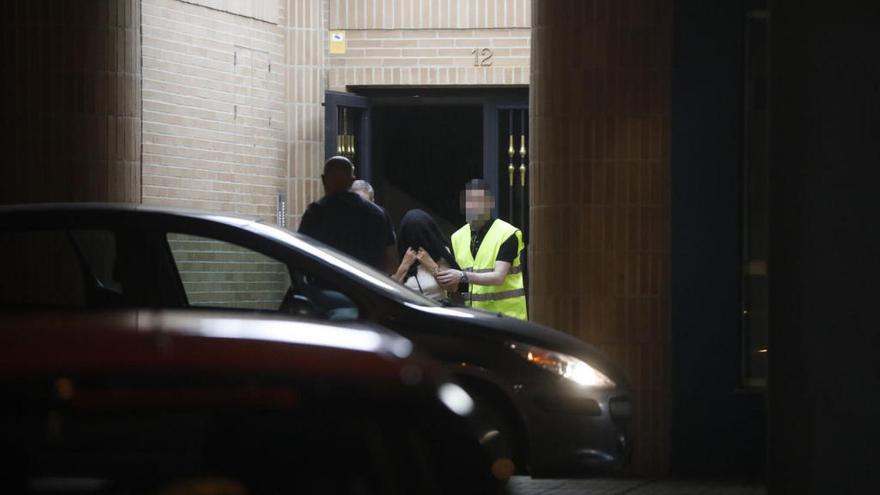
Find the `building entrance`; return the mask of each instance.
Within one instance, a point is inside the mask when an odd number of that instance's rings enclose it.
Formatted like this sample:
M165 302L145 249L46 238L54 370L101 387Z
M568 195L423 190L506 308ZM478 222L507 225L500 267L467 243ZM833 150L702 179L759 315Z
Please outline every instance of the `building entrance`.
M372 114L373 144L371 157L373 181L377 191L377 198L387 209L396 222L411 208L421 208L431 214L448 235L466 221L459 207L459 194L464 183L470 179L483 177L483 162L482 107L473 105L418 106L375 107Z
M528 89L523 87L499 89L351 88L349 93L326 92L326 155L343 154L353 159L358 170L358 177L369 180L375 188L377 202L387 209L396 224L409 209L419 208L431 213L445 233L450 234L465 222L459 203L460 191L467 180L481 177L488 182L496 197L495 215L522 228L527 237L528 197L527 108Z

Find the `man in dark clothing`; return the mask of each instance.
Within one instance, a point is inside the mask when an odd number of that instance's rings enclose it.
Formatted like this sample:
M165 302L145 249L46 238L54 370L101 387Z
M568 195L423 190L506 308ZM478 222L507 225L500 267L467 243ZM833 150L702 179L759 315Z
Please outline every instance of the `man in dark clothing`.
M309 236L350 255L388 274L393 273L397 267L397 257L395 243L394 229L389 219L381 208L349 190L354 180L354 166L348 158L335 156L326 161L322 177L325 193L323 198L309 205L302 218L298 232Z

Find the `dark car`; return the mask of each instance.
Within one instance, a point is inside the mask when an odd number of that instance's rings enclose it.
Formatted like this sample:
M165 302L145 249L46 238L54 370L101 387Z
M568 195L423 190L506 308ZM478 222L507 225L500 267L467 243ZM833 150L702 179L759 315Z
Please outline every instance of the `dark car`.
M0 302L9 309L148 307L157 308L208 307L290 314L334 321L371 321L404 335L442 365L475 399L477 407L470 415L482 443L493 452L499 472L510 470L510 460L534 476L619 468L627 464L631 447L626 425L631 411L629 389L620 370L595 348L571 336L543 326L477 310L442 305L425 298L367 266L313 240L270 225L226 215L187 212L140 206L94 205L47 205L0 208L0 261L5 278L0 289Z
M447 407L459 409L469 399L454 383L433 381L431 370L408 358L411 342L375 326L360 323L334 324L228 312L117 310L0 317L0 489L5 493L326 494L496 493L487 455L474 438L468 423Z

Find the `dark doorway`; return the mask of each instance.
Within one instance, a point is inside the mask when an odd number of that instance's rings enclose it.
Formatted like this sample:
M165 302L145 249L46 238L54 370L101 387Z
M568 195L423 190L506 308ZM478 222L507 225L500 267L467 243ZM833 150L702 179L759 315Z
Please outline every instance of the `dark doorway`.
M448 235L465 222L459 207L459 194L466 180L483 176L483 107L478 105L438 106L419 105L415 106L402 106L372 107L372 155L373 179L378 202L386 208L396 224L409 209L420 208L431 214Z

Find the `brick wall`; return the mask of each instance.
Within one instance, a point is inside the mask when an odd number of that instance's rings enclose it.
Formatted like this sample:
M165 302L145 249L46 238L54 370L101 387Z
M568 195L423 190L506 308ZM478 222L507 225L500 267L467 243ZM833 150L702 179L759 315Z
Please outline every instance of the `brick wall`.
M280 20L279 0L180 0L186 2L204 6L213 9L269 22L274 24L278 24Z
M531 0L329 0L330 12L330 29L429 29L504 28L509 27L530 28L531 8Z
M286 224L295 229L306 206L323 194L320 182L324 135L324 90L356 85L524 85L528 83L530 4L527 0L401 0L389 1L307 0L143 0L143 202L239 213L274 221L278 192L284 193L288 204ZM349 51L343 56L328 56L328 30L348 29Z
M669 179L670 99L673 0L656 1L649 10L638 0L620 0L613 9L604 1L563 0L551 3L537 0L533 44L535 57L530 88L531 163L530 206L530 318L571 333L600 348L622 367L632 385L635 412L631 423L634 470L640 474L666 473L669 465L671 397L670 258L670 192ZM583 51L575 67L566 54L573 46ZM558 35L572 26L582 27L567 37Z
M54 0L50 2L5 2L0 28L4 50L2 69L0 126L4 157L0 173L0 203L14 203L49 201L112 201L139 202L141 192L140 155L141 149L140 0Z
M331 55L328 71L329 89L344 90L346 86L375 85L528 85L530 30L517 28L499 28L495 29L365 30L347 31L347 52L343 55Z
M320 179L324 157L324 91L326 84L325 69L327 45L326 25L327 19L327 0L289 0L287 27L287 59L289 64L287 82L287 109L289 122L288 143L289 175L288 191L289 205L287 225L294 230L298 225L302 214L308 204L324 195Z
M287 45L285 6L276 1L264 0L262 6L274 6L280 25L252 17L256 12L243 10L246 2L205 2L208 6L177 0L142 0L143 100L143 203L236 213L275 222L278 193L287 193L288 180ZM286 287L283 267L228 245L206 240L176 239L171 243L191 304L276 309Z
M287 171L286 141L288 137L285 104L285 32L283 26L178 0L142 0L143 102L143 202L243 214L268 220L275 219L277 193L286 191ZM279 17L284 19L284 5L279 5Z
M521 0L329 0L329 29L346 31L347 53L329 56L328 71L328 85L330 89L343 90L348 86L384 85L388 86L409 85L419 86L440 85L464 86L471 85L527 85L529 69L531 2Z

